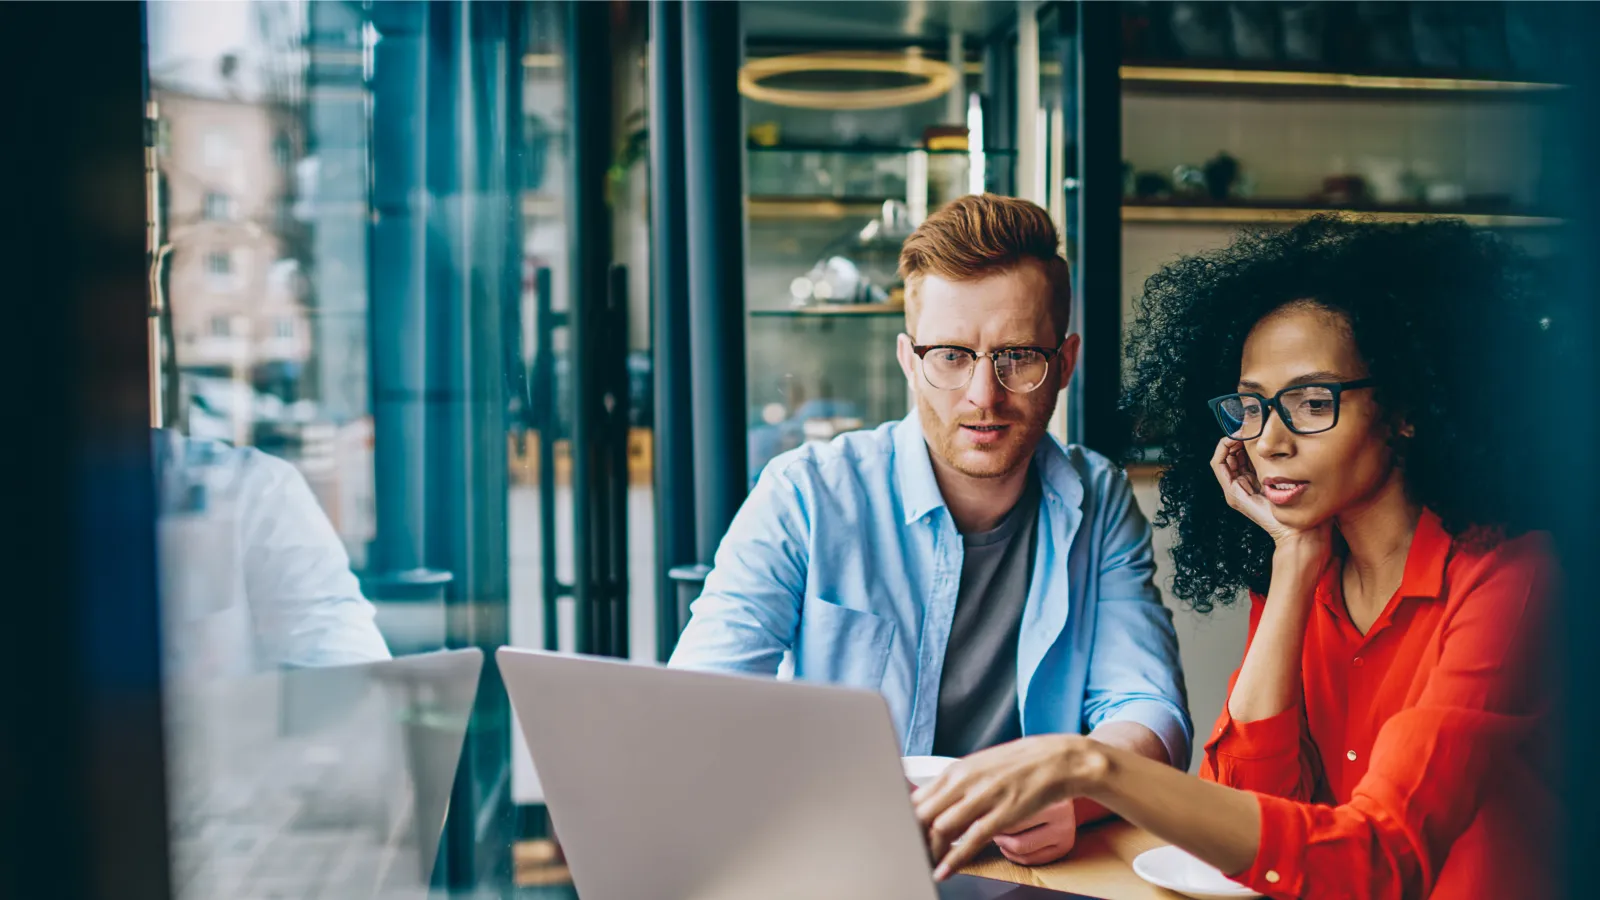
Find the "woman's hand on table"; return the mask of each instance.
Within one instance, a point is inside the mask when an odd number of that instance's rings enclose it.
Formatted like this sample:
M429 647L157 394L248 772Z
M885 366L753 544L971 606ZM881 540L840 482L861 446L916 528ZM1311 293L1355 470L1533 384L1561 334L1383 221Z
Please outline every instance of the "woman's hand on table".
M1082 736L1053 734L1028 737L976 753L952 765L941 776L912 795L917 815L927 833L931 854L937 862L935 877L942 880L966 865L991 842L1000 839L1027 853L1027 859L1044 862L1045 850L1059 848L1060 838L1051 833L1047 846L1029 838L1031 827L1059 830L1061 806L1072 816L1070 800L1087 792L1107 766L1096 742ZM1071 849L1070 841L1053 859ZM1075 819L1068 830L1075 836Z

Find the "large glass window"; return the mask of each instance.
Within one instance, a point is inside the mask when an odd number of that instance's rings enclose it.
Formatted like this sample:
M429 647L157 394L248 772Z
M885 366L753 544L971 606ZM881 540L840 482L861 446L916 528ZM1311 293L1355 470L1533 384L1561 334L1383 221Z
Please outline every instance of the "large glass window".
M514 797L512 718L491 666L479 681L475 656L425 656L449 649L547 643L541 628L563 598L543 586L572 583L572 489L557 476L546 542L538 512L541 463L556 477L572 451L561 413L578 378L562 332L573 301L566 296L564 3L395 4L253 0L247 2L147 5L150 102L156 135L161 382L157 446L174 865L180 897L424 896L429 885L504 897L520 820L517 802L537 802L537 784ZM636 160L619 159L620 222L643 221L645 180ZM647 289L632 292L635 325L616 365L648 370ZM620 262L647 259L647 234L619 223ZM648 484L648 432L639 432L637 485ZM538 457L540 428L560 449ZM649 490L631 500L648 523ZM512 635L512 614L532 627ZM648 549L648 529L632 545Z
M429 884L457 895L509 896L515 843L546 832L540 786L496 678L440 651L515 645L655 657L648 196L645 119L645 7L629 8L607 46L585 51L616 74L583 83L570 59L572 3L373 3L342 0L242 0L222 4L147 4L149 96L155 146L161 416L154 430L162 498L161 541L174 859L180 897L422 895ZM615 155L601 167L605 181L578 186L570 152L575 91L596 107ZM578 202L606 219L608 278L579 280L570 222ZM589 318L587 351L577 352L580 313L604 307L608 318ZM577 533L580 523L614 547L603 560ZM598 617L618 623L604 642L580 630Z

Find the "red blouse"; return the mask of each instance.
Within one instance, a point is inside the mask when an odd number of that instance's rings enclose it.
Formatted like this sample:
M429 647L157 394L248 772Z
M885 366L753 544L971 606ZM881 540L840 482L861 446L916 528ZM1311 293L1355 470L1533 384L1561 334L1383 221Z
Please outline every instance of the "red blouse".
M1433 512L1423 511L1410 547L1400 588L1365 636L1356 631L1343 602L1338 566L1330 565L1316 588L1302 659L1303 703L1272 717L1247 723L1233 721L1225 707L1205 747L1202 778L1257 793L1262 820L1259 853L1249 869L1232 877L1270 897L1457 898L1552 896L1560 882L1553 851L1560 839L1554 772L1547 665L1554 566L1544 537L1531 534L1480 552L1452 541ZM1253 640L1265 599L1253 594L1248 635Z

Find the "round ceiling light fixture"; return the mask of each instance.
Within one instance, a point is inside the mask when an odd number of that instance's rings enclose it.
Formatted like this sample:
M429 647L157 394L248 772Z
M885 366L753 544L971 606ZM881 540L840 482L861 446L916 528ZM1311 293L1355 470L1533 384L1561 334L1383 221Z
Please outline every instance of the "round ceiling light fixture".
M882 109L921 103L947 95L956 82L957 72L948 63L914 54L864 53L817 53L752 59L740 69L738 83L740 93L749 99L781 106L810 109L861 110ZM762 81L778 76L821 72L855 72L888 73L922 78L923 82L893 87L856 90L805 90L767 86Z

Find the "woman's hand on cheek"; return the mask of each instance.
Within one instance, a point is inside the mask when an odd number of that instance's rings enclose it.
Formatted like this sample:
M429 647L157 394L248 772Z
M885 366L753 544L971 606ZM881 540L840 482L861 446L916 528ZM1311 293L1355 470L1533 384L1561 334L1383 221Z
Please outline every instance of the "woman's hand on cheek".
M1243 442L1224 437L1219 442L1211 461L1211 467L1230 507L1241 513L1268 533L1280 551L1304 558L1306 564L1319 567L1331 550L1331 522L1326 522L1309 529L1294 529L1278 521L1271 501L1264 494Z

